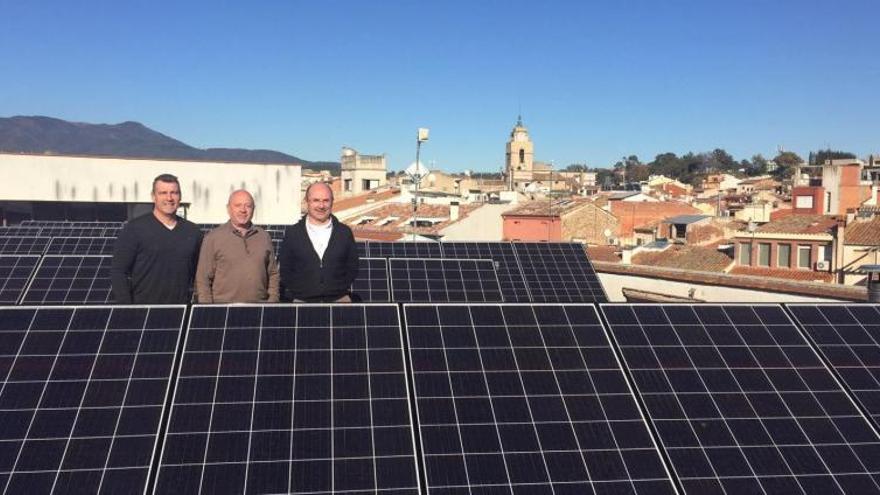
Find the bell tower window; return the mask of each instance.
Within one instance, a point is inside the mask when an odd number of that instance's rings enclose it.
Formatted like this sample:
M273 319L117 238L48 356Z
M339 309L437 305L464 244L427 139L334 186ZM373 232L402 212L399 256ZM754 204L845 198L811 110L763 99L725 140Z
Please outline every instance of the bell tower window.
M525 154L524 149L520 149L519 152L519 163L522 164L524 163L525 159Z

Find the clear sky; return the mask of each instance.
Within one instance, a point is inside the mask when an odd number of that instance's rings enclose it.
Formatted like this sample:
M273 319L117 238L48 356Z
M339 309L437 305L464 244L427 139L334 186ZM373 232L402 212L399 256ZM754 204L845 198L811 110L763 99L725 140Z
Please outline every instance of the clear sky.
M624 155L637 154L644 162L663 152L707 151L720 146L740 160L759 152L771 158L779 145L802 155L825 146L862 155L880 152L880 1L477 1L181 1L84 1L0 0L0 116L43 115L82 122L111 123L133 120L197 147L271 148L310 160L338 160L343 144L369 154L388 153L390 169L399 170L414 160L416 128L429 126L432 138L422 148L422 160L447 170L499 170L504 160L504 144L520 110L535 143L536 158L562 167L575 162L608 167Z

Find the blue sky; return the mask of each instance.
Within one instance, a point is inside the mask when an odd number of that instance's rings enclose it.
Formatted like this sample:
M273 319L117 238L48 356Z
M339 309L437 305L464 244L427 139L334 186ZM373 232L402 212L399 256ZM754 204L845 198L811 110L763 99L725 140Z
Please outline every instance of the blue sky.
M272 148L310 160L338 160L343 144L371 154L388 153L390 169L401 169L414 159L416 128L430 127L432 139L423 146L422 159L446 170L499 170L503 163L505 142L520 110L535 142L536 158L562 167L575 162L607 167L624 155L637 154L644 162L663 152L707 151L720 146L739 160L760 153L771 157L779 146L802 154L828 146L864 155L880 151L880 1L622 1L618 2L434 1L288 1L242 2L84 1L0 1L0 116L42 115L93 123L116 123L132 119L196 147Z

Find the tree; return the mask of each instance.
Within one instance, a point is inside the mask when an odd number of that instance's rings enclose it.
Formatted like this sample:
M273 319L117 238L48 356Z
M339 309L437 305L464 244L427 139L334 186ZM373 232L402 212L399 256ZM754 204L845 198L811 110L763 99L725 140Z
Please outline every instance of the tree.
M760 154L753 155L751 159L752 167L753 172L749 175L758 175L765 174L768 169L768 161Z
M584 172L588 171L588 167L584 164L583 164L576 163L568 165L565 169L565 171L572 172Z
M825 149L827 150L820 150L814 153L811 152L812 159L810 164L820 165L824 164L826 160L837 159L855 159L856 155L852 153L838 150Z
M792 175L796 166L800 165L803 161L796 153L789 151L782 151L773 160L777 165L778 167L774 173L778 177L786 178Z

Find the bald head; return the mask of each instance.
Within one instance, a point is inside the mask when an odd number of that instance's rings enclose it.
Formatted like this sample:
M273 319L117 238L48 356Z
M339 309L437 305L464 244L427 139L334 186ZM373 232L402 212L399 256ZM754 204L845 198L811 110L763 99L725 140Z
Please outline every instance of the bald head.
M227 204L227 209L231 223L236 229L245 229L250 228L255 206L253 196L246 190L240 189L231 193Z
M331 188L325 183L321 182L310 184L306 191L307 216L309 221L313 224L320 225L325 224L330 220L330 216L332 212L333 196Z

